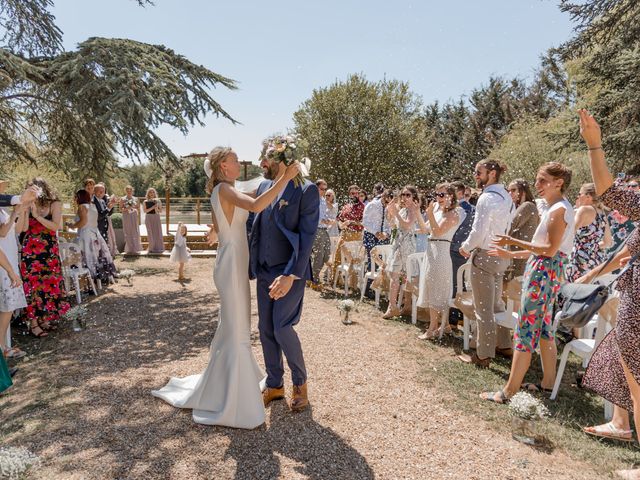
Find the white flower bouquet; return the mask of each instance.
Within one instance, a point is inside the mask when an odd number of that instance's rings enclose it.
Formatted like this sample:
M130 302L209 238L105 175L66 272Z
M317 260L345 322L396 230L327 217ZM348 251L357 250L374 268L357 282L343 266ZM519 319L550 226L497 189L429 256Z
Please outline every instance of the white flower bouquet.
M40 461L36 455L22 447L17 448L13 447L2 447L0 450L0 478L6 478L12 480L22 478L27 470L32 467L39 465Z
M127 269L120 271L118 275L118 278L125 279L130 286L131 284L131 280L134 275L135 275L135 271L131 269Z
M348 325L352 323L349 317L350 312L357 311L357 307L354 301L349 299L345 299L337 302L337 307L340 312L341 319L343 324Z
M527 420L539 420L548 416L549 412L546 406L538 399L533 396L529 393L523 391L516 394L509 400L509 410L512 416Z
M73 330L77 332L80 331L86 327L86 322L85 318L88 312L87 307L83 305L78 305L66 311L65 318L72 321L72 326Z

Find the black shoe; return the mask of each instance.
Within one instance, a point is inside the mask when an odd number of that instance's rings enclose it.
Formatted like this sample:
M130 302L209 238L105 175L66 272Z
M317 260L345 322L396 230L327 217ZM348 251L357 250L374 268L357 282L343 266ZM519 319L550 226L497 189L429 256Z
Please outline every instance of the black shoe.
M10 377L14 377L16 373L17 373L19 369L17 367L13 367L9 369L9 371Z

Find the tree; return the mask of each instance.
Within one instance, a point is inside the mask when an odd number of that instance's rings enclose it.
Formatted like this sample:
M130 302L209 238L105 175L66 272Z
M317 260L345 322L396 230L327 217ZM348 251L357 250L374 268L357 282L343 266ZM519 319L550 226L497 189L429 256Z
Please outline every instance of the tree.
M5 160L14 161L46 159L56 167L69 168L62 159L99 177L115 167L117 156L123 156L135 160L148 159L159 164L165 159L177 164L178 158L153 131L161 125L169 125L186 134L191 126L203 124L203 118L210 113L235 121L209 94L209 89L218 85L231 89L237 88L234 81L193 63L164 46L147 44L125 39L91 38L79 44L77 50L65 52L62 48L62 33L54 23L54 17L48 10L53 4L52 0L0 0L0 24L6 29L0 50L0 150ZM37 155L25 148L25 138L37 146ZM140 5L150 4L145 0L137 0Z
M338 195L344 195L349 185L354 183L370 191L374 184L381 181L390 187L416 183L427 185L433 183L428 167L428 153L425 124L421 116L422 104L420 99L411 92L407 83L394 80L371 82L361 75L353 75L343 82L336 81L331 86L314 90L310 99L304 102L294 114L295 130L302 139L306 152L313 162L312 169L313 176L325 178Z
M590 109L602 125L605 148L613 169L638 175L640 171L640 90L637 85L640 74L640 3L634 0L590 0L579 4L565 0L561 1L561 9L570 13L577 23L577 35L559 49L563 58L568 64L580 95L580 104ZM566 143L581 144L576 127L566 133Z

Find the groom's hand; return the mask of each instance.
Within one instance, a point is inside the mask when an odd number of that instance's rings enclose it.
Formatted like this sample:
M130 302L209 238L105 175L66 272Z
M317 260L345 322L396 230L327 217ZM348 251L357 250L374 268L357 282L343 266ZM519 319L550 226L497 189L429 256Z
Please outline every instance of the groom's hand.
M283 297L288 293L292 286L294 280L294 276L279 275L273 282L268 289L270 290L269 294L272 299L277 300Z

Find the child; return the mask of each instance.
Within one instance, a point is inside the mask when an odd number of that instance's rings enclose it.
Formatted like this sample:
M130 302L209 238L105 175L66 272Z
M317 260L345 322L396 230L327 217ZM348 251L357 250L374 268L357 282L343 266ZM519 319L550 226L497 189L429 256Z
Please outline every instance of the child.
M176 232L174 246L171 252L170 259L171 262L175 262L179 264L178 273L178 280L184 280L184 265L191 260L190 249L186 246L187 227L180 221Z

